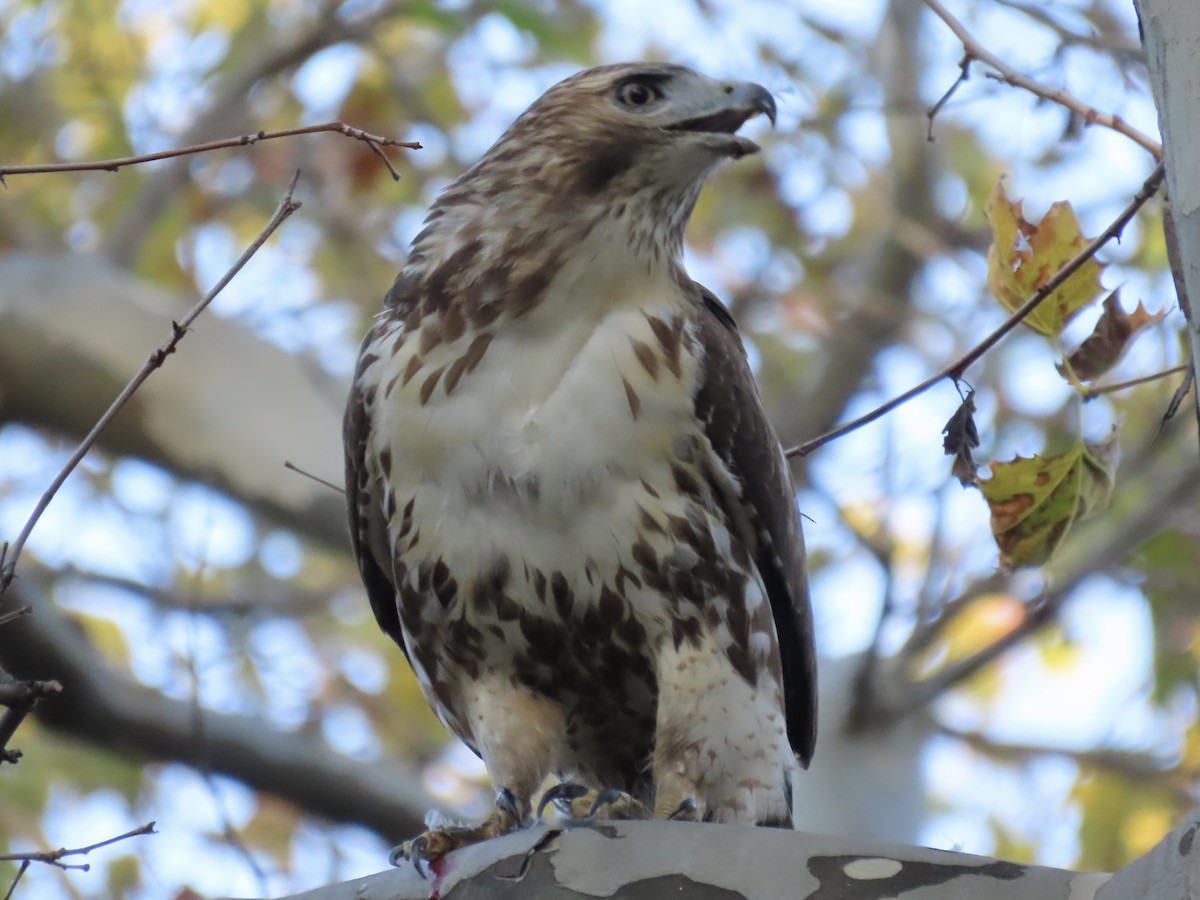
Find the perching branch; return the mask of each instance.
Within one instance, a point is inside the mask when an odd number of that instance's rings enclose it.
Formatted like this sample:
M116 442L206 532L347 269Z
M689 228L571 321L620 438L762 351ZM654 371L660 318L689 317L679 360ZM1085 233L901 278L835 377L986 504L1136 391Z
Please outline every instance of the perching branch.
M1152 154L1156 161L1162 158L1162 145L1114 114L1102 112L1061 89L1053 88L1017 71L985 48L939 0L924 0L927 6L948 25L962 44L966 54L962 64L964 72L952 88L951 93L965 78L965 71L971 60L979 60L995 70L987 75L1006 84L1024 89L1043 99L1056 103L1082 118L1085 123L1102 125L1129 138ZM949 93L938 103L939 108L948 99Z
M960 380L967 369L1026 318L1047 298L1112 239L1119 237L1131 219L1159 188L1164 180L1164 169L1161 161L1124 209L1103 232L1067 262L1001 325L960 358L912 388L864 415L800 445L786 450L787 457L804 457L825 444L877 419L923 393L943 379Z
M124 167L160 160L201 153L219 149L252 145L264 140L323 132L338 133L365 143L382 159L395 180L401 177L381 149L387 145L409 149L422 149L420 142L407 142L372 134L341 122L321 124L277 131L265 131L158 152L99 161L70 163L0 166L0 185L10 175L89 171L104 171L115 172Z
M96 423L40 498L32 513L15 541L0 548L0 596L13 579L17 561L35 525L66 479L89 451L105 428L152 373L162 366L168 356L173 353L190 326L286 219L302 206L292 198L299 176L298 170L285 195L271 218L257 237L210 291L178 322L172 322L172 333L165 343L152 352L140 371L133 377Z

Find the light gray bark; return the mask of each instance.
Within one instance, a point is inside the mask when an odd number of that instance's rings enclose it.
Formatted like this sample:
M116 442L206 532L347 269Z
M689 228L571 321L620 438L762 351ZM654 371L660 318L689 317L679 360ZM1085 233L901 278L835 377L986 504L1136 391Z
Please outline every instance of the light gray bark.
M1200 376L1200 320L1195 313L1200 300L1200 153L1196 152L1200 145L1200 5L1194 0L1134 0L1140 19L1150 81L1159 114L1159 122L1164 144L1164 157L1170 209L1167 215L1173 220L1177 254L1172 259L1178 281L1182 282L1180 299L1188 319L1188 338L1192 354L1193 372ZM1193 397L1200 417L1200 390L1193 388Z
M1200 879L1199 807L1152 850L1115 874L1077 872L1015 863L961 853L770 829L657 821L616 823L569 828L543 825L470 847L449 856L424 880L409 866L295 895L291 900L478 900L570 900L599 897L638 900L667 897L689 900L792 900L827 898L839 900L1114 900L1194 900Z
M409 866L296 895L293 900L420 900L434 896L450 900L566 900L600 897L639 900L668 897L689 900L797 900L803 898L941 900L1092 900L1110 876L1023 865L959 853L764 828L644 820L564 829L542 825L456 852L424 881Z

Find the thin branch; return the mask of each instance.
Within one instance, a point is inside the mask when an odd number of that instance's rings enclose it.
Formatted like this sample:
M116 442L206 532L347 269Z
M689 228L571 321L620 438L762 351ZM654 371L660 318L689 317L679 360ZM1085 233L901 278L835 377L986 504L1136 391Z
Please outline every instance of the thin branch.
M338 133L365 143L383 159L394 179L399 180L400 176L381 149L384 145L411 149L423 149L419 142L408 142L372 134L339 121L278 131L265 131L147 154L89 162L4 166L0 166L0 184L7 176L14 175L87 171L104 171L115 172L123 167L226 148L252 145L264 140L326 132Z
M289 470L297 473L315 482L330 488L339 493L345 495L345 490L343 487L305 470L299 467L293 463L285 460L284 467Z
M17 873L10 885L8 890L2 900L11 900L18 884L31 864L30 860L23 860L20 865Z
M1083 392L1082 396L1084 403L1104 394L1116 392L1165 378L1177 374L1190 371L1190 365L1184 364L1163 371L1122 382L1099 387L1089 388Z
M87 863L80 864L68 863L61 861L67 856L88 855L92 851L125 840L142 835L155 834L155 822L151 821L145 825L122 834L84 847L70 849L62 848L53 851L0 854L0 861L40 862L65 870L73 869L87 872L91 868Z
M996 71L988 76L1012 86L1024 89L1043 99L1059 104L1080 117L1088 124L1097 124L1117 132L1129 138L1152 154L1156 161L1162 158L1162 145L1114 114L1102 112L1061 89L1053 88L1017 71L985 48L939 0L924 0L925 4L952 30L964 47L967 58L981 61Z
M968 80L970 75L970 65L973 59L970 53L965 53L960 63L960 73L954 82L926 113L928 121L927 134L927 141L931 143L934 141L933 127L936 116L964 82Z
M189 327L286 219L302 206L292 198L300 173L297 171L283 198L271 218L258 236L204 298L199 301L179 322L172 322L172 333L165 343L151 354L142 368L130 381L93 427L41 497L17 538L10 547L7 543L0 552L0 596L5 591L14 577L15 567L24 546L37 522L67 478L92 447L104 429L152 373L162 366L168 356L173 353L187 332Z
M788 457L804 457L825 444L872 422L923 393L943 379L961 380L966 370L1027 317L1072 275L1112 239L1119 237L1131 219L1159 188L1164 178L1164 168L1161 161L1125 208L1104 231L1067 262L1000 326L960 358L907 391L860 417L785 452Z

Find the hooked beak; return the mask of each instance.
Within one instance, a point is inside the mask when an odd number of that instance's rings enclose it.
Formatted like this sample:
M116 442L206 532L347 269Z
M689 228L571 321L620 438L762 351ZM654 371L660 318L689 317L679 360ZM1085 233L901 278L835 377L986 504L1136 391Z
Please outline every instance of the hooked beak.
M756 152L760 149L756 143L735 133L745 122L759 114L765 114L774 126L776 115L776 105L773 97L767 89L755 83L747 82L733 82L724 85L724 102L713 112L694 117L671 126L672 130L725 134L731 136L727 147L729 155L737 158Z

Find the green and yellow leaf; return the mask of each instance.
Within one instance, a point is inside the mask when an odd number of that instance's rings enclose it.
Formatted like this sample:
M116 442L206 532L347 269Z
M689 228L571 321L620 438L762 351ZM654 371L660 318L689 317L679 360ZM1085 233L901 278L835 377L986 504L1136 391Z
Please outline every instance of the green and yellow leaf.
M1105 508L1110 497L1116 461L1116 441L1112 439L1103 444L1090 445L1079 442L1065 452L1054 456L1019 457L1009 462L991 462L991 478L979 484L991 511L991 528L1001 554L1001 566L1007 569L1041 565L1047 561L1075 522Z
M1050 281L1062 266L1083 249L1090 241L1082 233L1072 206L1063 200L1054 204L1037 224L1027 222L1022 213L1022 201L1011 202L1000 179L988 199L985 213L993 234L993 242L988 252L988 286L998 301L1010 311L1018 309L1040 288ZM1087 261L1023 320L1025 324L1047 337L1056 337L1073 315L1098 297L1102 290L1099 279L1103 267L1094 258Z

